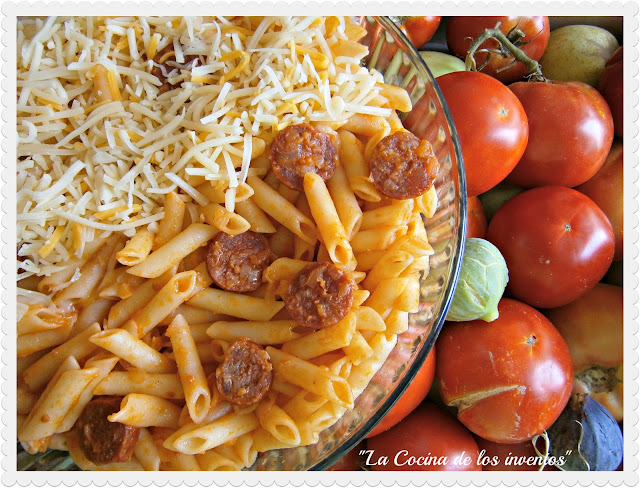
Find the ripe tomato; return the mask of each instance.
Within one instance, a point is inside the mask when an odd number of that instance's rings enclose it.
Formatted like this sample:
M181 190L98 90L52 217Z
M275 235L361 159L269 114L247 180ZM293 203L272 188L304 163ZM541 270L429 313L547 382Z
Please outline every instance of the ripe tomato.
M397 425L367 441L367 448L371 451L371 456L367 463L374 471L476 471L480 470L476 462L479 454L477 445L470 432L445 410L429 402L425 402ZM461 462L462 458L469 459L468 464ZM381 464L386 458L387 464Z
M409 39L416 48L420 48L432 38L441 22L441 16L409 16L407 17L399 17L396 21L400 26L401 30L406 34Z
M367 438L370 438L388 430L401 421L415 409L425 398L429 392L435 375L435 347L430 352L422 366L405 391L385 416L368 435Z
M573 382L573 371L569 350L563 338L548 320L537 310L521 302L504 298L498 304L499 317L490 323L479 320L465 322L447 323L436 342L437 352L436 376L441 396L445 403L458 407L458 419L474 433L492 442L517 443L530 439L552 425L562 411L570 395Z
M571 354L576 378L576 386L581 388L609 410L617 421L621 421L623 417L623 379L622 375L623 355L623 291L621 287L600 283L576 300L565 306L544 311L547 318L554 324L566 341Z
M537 455L532 442L530 441L514 444L507 444L492 442L478 436L474 436L480 451L481 459L485 460L482 466L483 471L536 471L540 468L538 464L533 464L537 459ZM527 459L531 461L527 465Z
M488 223L483 206L480 200L477 196L467 198L467 233L466 237L469 238L475 237L485 239Z
M574 187L586 181L594 175L602 165L610 149L613 138L613 122L610 110L606 102L596 90L587 84L578 82L519 82L508 86L521 102L527 116L529 127L529 141L520 161L507 178L511 182L524 187L551 185Z
M615 238L615 250L613 260L618 262L623 256L623 209L624 205L623 192L623 145L621 140L615 140L602 167L591 179L575 188L593 200L607 216L612 225Z
M621 45L606 63L605 68L600 77L598 85L598 90L607 102L610 108L612 114L614 126L614 134L619 137L623 137L623 48Z
M465 59L472 41L478 38L485 29L493 29L497 23L502 22L499 28L506 36L514 27L525 33L521 41L527 44L519 46L531 59L538 60L542 57L547 45L550 33L549 17L543 16L514 16L455 16L450 18L447 27L447 44L452 53L461 58ZM504 56L498 53L491 53L488 64L480 71L496 78L504 83L510 83L522 79L527 73L525 65L517 61L513 66L506 68L515 61L512 55ZM500 46L495 39L489 39L481 44L480 49L496 49ZM487 58L488 53L478 52L474 57L477 67L481 67Z
M437 82L443 94L455 125L463 156L467 185L467 196L476 196L490 189L504 179L518 163L526 147L529 133L526 115L522 106L515 95L504 85L494 78L479 72L454 72L438 77Z
M614 233L607 217L593 201L578 191L561 186L548 186L528 190L507 201L494 215L488 227L487 237L503 254L509 270L509 280L506 291L513 296L535 307L548 308L561 306L571 302L592 288L606 273L612 261L614 249Z

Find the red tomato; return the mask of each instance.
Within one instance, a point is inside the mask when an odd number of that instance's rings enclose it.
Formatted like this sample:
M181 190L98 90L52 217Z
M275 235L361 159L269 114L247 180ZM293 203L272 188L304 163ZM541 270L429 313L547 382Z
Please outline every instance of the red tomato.
M488 224L484 209L480 199L476 196L467 198L467 232L466 237L469 238L475 237L485 239Z
M437 81L453 119L458 136L463 156L467 183L467 195L476 196L492 188L506 177L519 161L526 147L529 133L526 114L520 102L507 87L494 78L478 72L461 71L449 73L439 77Z
M612 225L615 238L615 250L613 260L618 262L623 256L623 209L624 205L623 192L623 145L621 140L615 140L605 162L598 172L589 180L575 189L586 195L596 203L608 218Z
M406 34L409 39L416 48L420 48L432 38L441 22L441 16L410 16L408 17L402 17L398 19L398 22L402 31Z
M402 420L414 410L425 398L429 392L435 375L435 347L430 352L422 366L405 391L385 416L368 435L367 438L370 438L388 430Z
M598 90L607 102L610 108L612 114L614 126L614 133L616 136L623 137L623 48L621 45L614 53L605 66L605 68L600 77L598 85Z
M527 44L518 46L532 59L539 60L546 49L550 33L549 18L545 16L517 16L513 17L505 16L456 16L450 18L447 27L447 43L451 52L460 58L465 59L472 40L476 40L485 29L493 29L497 23L502 22L499 28L506 36L514 27L520 30L525 34L521 41ZM519 61L507 69L503 69L515 61L513 55L505 56L494 53L490 56L488 64L480 71L496 78L504 83L510 83L522 79L527 73L525 65ZM481 44L480 49L498 49L499 43L494 39L489 39ZM477 67L481 67L487 58L487 53L479 52L474 57Z
M508 86L521 102L527 116L529 127L529 141L520 161L507 178L511 182L524 187L555 185L573 187L585 182L595 174L605 161L613 139L613 122L609 107L598 91L585 83L575 82L519 82Z
M514 444L507 444L492 442L475 435L481 458L484 462L482 466L483 471L537 471L540 466L535 462L538 462L538 457L531 441Z
M476 462L479 454L477 445L470 432L445 410L429 402L425 402L395 427L367 441L367 447L371 455L367 462L373 471L475 471L480 470ZM468 464L464 464L463 459L468 459ZM381 464L386 460L386 464Z
M555 325L566 341L570 351L576 376L578 387L584 387L589 394L609 410L617 421L621 421L623 417L623 378L622 374L623 356L623 291L621 287L600 283L576 300L565 306L544 311L547 318Z
M562 411L569 398L573 381L573 370L567 345L556 329L540 312L525 304L511 299L503 298L498 305L499 317L490 323L479 320L446 324L436 342L437 352L436 376L441 396L445 403L458 407L458 419L474 433L492 442L517 443L530 439L552 425Z
M612 261L614 249L614 237L612 228L606 216L593 201L578 191L566 187L548 186L528 190L507 201L494 215L488 227L487 237L503 254L509 270L509 280L506 291L513 296L535 307L548 308L561 306L571 302L592 288L606 273Z
M336 462L327 469L329 471L355 471L362 470L361 466L365 459L360 454L361 451L365 449L365 444L363 440Z

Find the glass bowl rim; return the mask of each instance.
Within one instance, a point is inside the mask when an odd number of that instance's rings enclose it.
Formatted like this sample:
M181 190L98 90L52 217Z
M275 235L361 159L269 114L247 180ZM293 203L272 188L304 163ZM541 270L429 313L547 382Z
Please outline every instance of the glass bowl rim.
M458 191L457 198L459 206L458 217L457 239L451 256L449 280L443 292L442 305L433 325L432 329L408 370L404 374L393 391L364 423L360 425L348 439L331 453L308 469L312 471L326 470L363 440L391 409L405 391L424 363L428 355L433 347L443 325L458 281L465 246L467 222L467 197L466 182L462 152L453 120L443 95L434 77L417 49L392 19L388 16L371 16L376 22L382 26L386 33L390 33L396 42L402 47L421 77L432 81L434 89L440 102L451 133L451 137L456 159L456 169L458 180Z

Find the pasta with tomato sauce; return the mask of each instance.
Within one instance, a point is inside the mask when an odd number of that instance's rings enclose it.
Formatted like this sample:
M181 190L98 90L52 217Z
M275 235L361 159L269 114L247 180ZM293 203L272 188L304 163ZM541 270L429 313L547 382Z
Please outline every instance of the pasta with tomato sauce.
M263 451L312 444L349 409L384 362L419 305L419 284L433 254L421 218L433 216L437 204L433 182L439 165L429 143L403 129L396 112L411 110L408 93L385 84L381 74L360 65L368 50L358 42L367 32L350 17L307 18L261 17L19 18L18 23L18 217L18 440L29 453L65 448L81 469L211 470L248 468Z

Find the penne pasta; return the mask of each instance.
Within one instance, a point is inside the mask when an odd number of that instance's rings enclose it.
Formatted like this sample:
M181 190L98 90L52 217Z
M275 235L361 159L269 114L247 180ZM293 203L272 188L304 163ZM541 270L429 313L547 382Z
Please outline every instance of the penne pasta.
M400 237L407 233L407 225L399 226L381 226L375 229L371 229L361 230L355 235L351 241L351 247L355 253L361 253L369 251L380 251L388 248Z
M161 461L160 456L152 437L147 428L140 428L139 437L134 449L134 453L135 457L146 471L159 471Z
M195 270L176 274L163 286L143 308L134 313L129 321L122 327L129 332L135 337L139 338L143 337L159 324L161 320L192 296L196 290L198 276Z
M72 255L64 268L51 274L51 275L42 277L38 284L38 291L49 294L71 280L75 273L83 267L86 262L107 243L108 237L95 239L85 244L83 252L80 256Z
M241 469L237 463L212 449L196 455L197 461L204 471L238 471Z
M381 196L374 186L369 176L369 168L364 156L364 149L359 141L354 134L346 130L339 130L340 144L341 148L340 153L340 160L345 169L346 174L351 188L355 195L363 200L373 202L377 202L381 200Z
M408 329L409 312L396 309L392 309L387 316L384 321L386 326L386 332L389 334L400 334L407 331Z
M353 365L358 365L370 357L373 353L372 349L359 331L357 331L353 334L351 342L342 348L342 349Z
M370 270L362 284L367 290L372 291L378 286L380 282L387 279L400 277L412 265L414 258L409 252L403 251L391 251L384 255L372 269Z
M273 320L269 321L238 321L234 322L226 321L221 321L215 322L208 327L206 333L212 339L232 342L244 337L249 339L258 344L263 345L283 344L301 337L302 334L293 330L299 326L294 320Z
M219 230L231 236L243 233L250 229L251 225L246 219L237 213L231 212L221 205L216 203L211 203L201 209L206 223Z
M370 307L362 306L357 308L352 312L355 318L357 330L364 330L381 332L386 330L386 325L380 314Z
M112 414L107 417L110 422L117 422L136 427L149 427L154 426L172 428L177 428L181 409L170 401L153 395L134 393L128 393L122 400L119 411Z
M22 442L29 442L47 438L57 432L71 408L79 398L84 390L96 376L98 372L96 368L71 369L61 373L50 389L46 390L27 418L18 435L18 439Z
M300 434L296 424L286 412L282 408L275 404L276 397L270 394L268 399L261 401L256 409L256 416L258 417L261 427L267 431L275 438L279 441L289 446L296 446L300 444Z
M397 86L382 83L377 85L380 89L380 95L388 99L390 106L395 110L402 112L410 112L412 107L412 103L408 93L405 89Z
M180 233L182 229L186 208L184 201L174 192L169 192L165 198L164 215L160 221L158 226L158 230L154 237L153 251L163 246Z
M248 432L255 430L258 426L259 422L255 414L251 413L242 415L230 414L205 425L188 424L180 428L165 440L164 445L165 448L186 454L199 454L237 438Z
M284 303L275 301L258 298L217 289L208 288L199 292L187 301L188 305L208 310L217 314L223 314L251 321L264 321L269 320L279 311L283 308Z
M127 371L113 371L110 373L95 386L94 395L109 395L124 396L129 393L144 393L171 400L179 400L185 398L182 384L177 374L149 373L135 369L131 369Z
M170 338L174 356L178 369L178 373L184 388L185 398L191 419L196 423L201 421L209 411L211 396L207 382L189 326L182 316L178 315L171 323L168 328L166 334Z
M93 379L87 385L80 395L78 399L70 408L57 430L56 433L63 433L72 429L85 407L91 400L94 394L95 387L108 375L118 362L118 358L111 355L97 355L88 359L84 365L84 369L95 369L96 373Z
M133 266L138 264L141 262L150 254L154 240L154 235L146 229L142 229L137 231L131 239L125 244L124 248L116 253L116 258L120 264L127 266Z
M236 203L235 211L250 224L250 229L256 232L269 234L275 232L276 228L268 217L252 199L248 199Z
M364 304L378 312L384 319L389 314L394 305L400 298L407 288L410 287L411 278L393 278L382 281L375 289L369 298Z
M427 218L432 218L435 214L437 208L438 202L437 193L434 186L431 186L424 194L414 199L415 205L416 210L421 213Z
M322 178L313 173L307 173L304 178L304 190L310 209L330 258L333 262L342 266L346 269L353 270L356 266L352 249L326 185Z
M130 274L147 278L155 278L161 275L172 267L180 262L186 256L198 248L206 244L216 234L216 228L206 224L197 223L193 223L162 246L157 249L141 262L126 271Z
M25 370L23 376L25 382L32 391L38 391L53 378L56 371L64 361L71 357L78 361L82 361L98 347L90 342L89 338L100 330L100 326L96 323L89 327L71 339L52 350L30 366Z
M17 337L16 346L17 358L23 358L32 355L40 351L46 350L64 343L70 336L73 325L69 324L64 326L55 328L48 330L43 330L22 335Z
M351 390L343 378L331 374L325 370L306 361L272 347L267 347L266 350L270 357L275 372L286 381L306 389L331 401L345 406L348 408L353 408L353 398Z
M167 449L163 446L166 440L175 430L169 428L156 427L149 429L161 460L160 471L198 471L201 469L195 456L185 454Z
M348 118L346 122L341 128L343 131L347 131L351 133L370 137L378 132L388 126L388 122L384 117L380 116L365 114L355 113Z
M105 298L95 298L92 302L83 308L73 326L70 336L74 336L81 332L94 323L97 323L101 325L105 324L108 319L108 315L111 308L115 304L115 299Z
M362 215L362 224L360 228L363 230L374 229L381 227L395 226L399 226L407 224L412 216L414 205L414 201L410 199L406 200L393 200L390 205L386 205L372 210L365 211Z
M349 313L346 317L333 325L285 342L281 350L302 359L310 359L319 355L348 346L351 342L356 329L356 318L353 313Z
M315 243L316 239L316 228L312 221L298 210L295 206L279 194L267 184L259 178L255 176L250 176L247 181L254 191L252 199L258 207L303 240L311 244Z
M120 235L112 235L107 240L104 246L100 247L84 265L80 269L79 277L68 286L56 294L55 299L55 303L60 303L89 296L93 290L100 282L104 277L111 254L122 239Z
M338 166L335 171L332 177L326 182L331 198L335 204L336 209L345 232L346 238L351 239L359 230L363 221L363 212L359 205L356 197L349 183L347 175L343 166Z
M123 329L112 329L99 332L93 335L89 339L91 342L123 359L136 368L152 373L172 373L176 371L176 366L174 362L164 355L149 346Z

